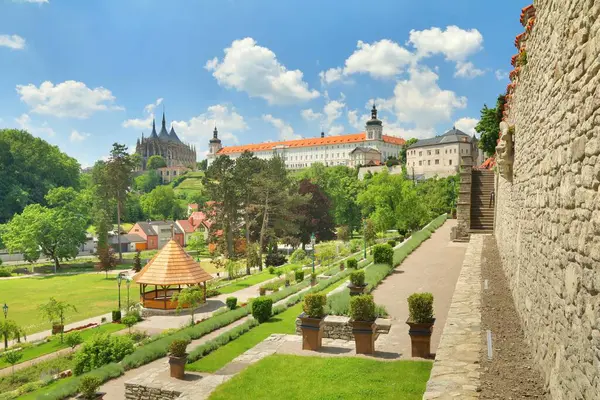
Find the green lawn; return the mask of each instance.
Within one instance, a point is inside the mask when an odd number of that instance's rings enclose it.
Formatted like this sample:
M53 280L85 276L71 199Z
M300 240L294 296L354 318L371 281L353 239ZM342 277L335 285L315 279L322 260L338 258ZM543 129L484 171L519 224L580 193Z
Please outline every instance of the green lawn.
M87 274L35 277L19 279L0 280L0 299L2 303L6 302L9 307L8 318L13 320L28 333L37 332L50 329L50 324L38 310L39 305L47 302L51 296L76 306L77 312L68 312L66 319L66 324L107 313L116 308L118 303L118 286L114 275L106 279L104 273L97 274ZM138 299L139 290L137 285L131 284L130 295L132 300ZM122 284L121 291L122 304L126 303L127 291L126 286Z
M266 269L261 272L255 274L246 279L241 280L222 287L218 289L221 294L228 294L263 282L273 278L277 275L271 275Z
M352 357L317 357L282 355L272 355L249 367L245 370L217 388L210 396L209 400L230 400L246 398L259 399L269 399L284 398L288 400L335 399L354 400L375 399L382 400L420 400L424 393L432 365L430 361L410 361L406 360L390 362Z
M55 352L68 347L66 344L60 342L59 336L53 336L50 341L34 346L25 348L22 352L23 355L19 363L34 359L43 355ZM82 340L86 341L94 335L100 333L113 333L125 329L127 326L120 324L114 324L110 323L81 331ZM0 369L10 366L5 360L0 352Z

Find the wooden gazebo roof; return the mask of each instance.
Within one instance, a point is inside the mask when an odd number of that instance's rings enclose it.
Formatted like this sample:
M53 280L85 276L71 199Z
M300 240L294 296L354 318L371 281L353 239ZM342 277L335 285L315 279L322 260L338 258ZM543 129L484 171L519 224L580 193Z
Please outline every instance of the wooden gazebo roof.
M134 281L139 284L161 285L163 286L188 284L186 285L198 284L212 279L212 276L201 268L200 264L184 251L184 250L178 243L171 239L140 272L133 277Z

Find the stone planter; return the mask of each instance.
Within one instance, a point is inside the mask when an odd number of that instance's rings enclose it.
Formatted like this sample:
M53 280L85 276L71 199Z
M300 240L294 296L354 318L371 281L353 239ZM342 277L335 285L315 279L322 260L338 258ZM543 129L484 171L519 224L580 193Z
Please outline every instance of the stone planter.
M324 327L324 318L314 318L308 317L303 313L298 316L301 322L300 326L302 333L303 338L302 349L305 350L310 350L315 351L319 350L322 346L322 342Z
M64 325L58 324L54 324L56 325L52 325L52 335L60 334L63 330L64 329Z
M430 347L431 337L433 327L435 319L430 323L413 323L407 320L406 322L409 326L409 334L411 338L412 357L429 358L431 357Z
M95 397L89 398L83 397L83 395L79 395L75 398L77 399L94 400L101 400L104 398L105 394L106 393L101 393L99 392L95 394Z
M350 283L348 286L348 287L350 291L350 295L353 296L359 295L363 294L365 289L367 285L365 284L361 286L355 286L354 284Z
M340 271L344 271L345 270L345 266L343 262L342 263L341 262L339 266L340 270Z
M316 278L312 279L314 278L311 278L311 287L315 286L317 284L317 280Z
M185 367L187 360L187 353L184 357L179 357L169 356L170 376L177 379L184 379L185 373Z
M355 340L356 354L374 354L375 350L375 341L377 337L376 331L377 327L374 321L352 321L352 332Z

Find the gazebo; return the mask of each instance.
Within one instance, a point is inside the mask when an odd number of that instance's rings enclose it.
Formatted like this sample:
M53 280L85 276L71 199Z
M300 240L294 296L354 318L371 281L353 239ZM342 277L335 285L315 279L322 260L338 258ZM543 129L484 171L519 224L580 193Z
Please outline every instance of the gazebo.
M140 272L133 277L134 281L140 285L140 296L143 307L147 309L162 310L174 310L178 307L177 301L172 300L172 296L182 290L182 286L186 287L198 285L202 285L204 290L204 300L206 300L206 281L212 280L212 276L202 269L199 263L194 260L177 242L171 239Z

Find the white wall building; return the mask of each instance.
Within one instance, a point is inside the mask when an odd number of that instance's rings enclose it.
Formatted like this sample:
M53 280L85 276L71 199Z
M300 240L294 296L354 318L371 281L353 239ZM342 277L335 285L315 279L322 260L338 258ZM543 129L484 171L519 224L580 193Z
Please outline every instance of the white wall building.
M377 118L377 109L373 106L370 120L366 122L365 132L335 136L326 136L322 132L321 137L275 142L223 147L216 128L213 133L213 137L209 142L208 166L220 155L227 155L234 159L238 157L245 151L251 151L257 158L269 159L276 155L282 157L288 169L300 169L309 167L314 163L321 163L327 166L343 165L353 167L361 165L361 161L364 157L365 153L361 151L352 152L358 148L370 148L375 149L380 153L379 162L383 162L390 156L398 157L401 148L405 141L399 137L384 135L382 122ZM368 160L373 159L372 154Z

